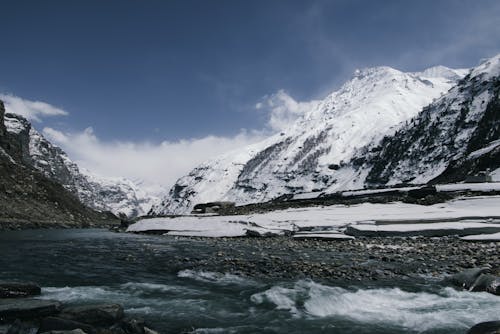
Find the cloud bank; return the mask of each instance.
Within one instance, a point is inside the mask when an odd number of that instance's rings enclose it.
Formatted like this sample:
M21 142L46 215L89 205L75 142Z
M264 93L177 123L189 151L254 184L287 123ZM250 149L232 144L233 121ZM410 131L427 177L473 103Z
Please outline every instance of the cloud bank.
M125 177L137 182L141 182L145 190L153 194L158 194L169 189L177 179L185 175L192 169L201 163L229 151L242 148L265 138L271 133L283 130L292 124L296 119L315 106L318 101L301 102L296 100L283 90L264 97L255 107L268 114L268 120L263 129L251 131L243 129L237 134L233 136L222 136L212 135L200 138L192 138L156 143L146 141L142 142L124 141L103 141L90 126L82 131L70 132L50 127L43 128L42 132L45 137L54 144L61 147L79 166L99 175L111 177ZM39 122L45 117L64 116L69 115L66 111L44 102L27 100L11 94L0 94L0 99L4 101L8 112L19 114L32 121Z
M169 189L179 177L183 176L197 165L208 159L231 150L243 147L262 139L261 133L255 132L250 132L243 130L235 136L231 137L212 136L174 141L164 141L158 144L147 142L142 143L121 141L106 142L99 139L91 127L79 132L70 133L57 130L46 126L42 131L45 137L55 144L63 148L78 165L100 175L109 176L122 176L135 181L142 180L145 190L153 194Z
M27 100L11 94L0 94L0 99L4 102L6 110L8 112L20 115L26 118L31 121L40 122L42 117L61 116L65 116L69 114L66 111L44 102Z

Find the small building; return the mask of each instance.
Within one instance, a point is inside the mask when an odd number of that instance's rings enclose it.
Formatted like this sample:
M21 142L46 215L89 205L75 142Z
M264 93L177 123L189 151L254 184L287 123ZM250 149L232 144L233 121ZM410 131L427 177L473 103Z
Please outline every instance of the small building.
M221 201L217 202L213 202L196 204L193 209L192 212L194 214L218 213L219 211L224 210L230 209L235 207L235 203L233 202L226 202Z

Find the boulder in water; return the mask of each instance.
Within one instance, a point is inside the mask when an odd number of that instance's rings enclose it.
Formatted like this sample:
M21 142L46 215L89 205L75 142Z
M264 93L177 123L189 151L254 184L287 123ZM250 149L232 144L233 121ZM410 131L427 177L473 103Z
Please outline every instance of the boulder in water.
M91 326L87 324L67 319L56 317L48 317L41 320L39 332L64 331L69 331L79 329L83 331L88 334L92 334L97 331Z
M500 321L492 321L488 322L485 322L477 324L470 328L467 334L496 334L500 333Z
M40 334L89 334L84 331L80 329L75 329L73 330L62 330L54 331L44 332Z
M500 277L495 276L490 274L481 274L476 280L469 290L472 291L485 291L496 295L500 295Z
M466 289L470 289L474 284L477 279L481 274L489 272L492 269L489 267L482 267L480 268L472 268L455 274L451 276L450 280L454 285L459 286Z
M0 299L0 322L17 319L34 319L41 318L53 315L59 312L60 306L60 302L51 300L27 299Z
M15 298L33 296L41 294L41 288L37 284L29 282L6 282L0 281L0 298Z
M59 316L59 317L95 326L110 326L120 321L124 316L124 311L122 306L117 304L99 304L95 305L73 306L64 308Z

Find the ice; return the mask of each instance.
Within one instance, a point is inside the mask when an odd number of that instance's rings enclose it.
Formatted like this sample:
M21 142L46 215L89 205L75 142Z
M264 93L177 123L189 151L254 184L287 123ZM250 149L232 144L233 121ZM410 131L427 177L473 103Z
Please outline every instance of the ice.
M500 231L499 233L485 234L480 234L467 236L461 237L462 240L471 241L496 241L500 241Z
M351 227L357 231L384 232L417 232L442 230L442 231L446 230L455 231L457 234L472 229L495 229L500 231L500 223L495 224L484 222L461 221L459 222L447 222L425 223L419 223L415 224L411 223L400 224L368 225L356 225ZM450 232L452 235L454 232Z
M349 236L342 233L328 232L324 232L320 233L297 233L292 237L295 239L316 239L335 240L347 240L356 239L352 236Z
M437 191L442 192L462 191L466 190L487 192L494 191L500 191L500 182L487 182L483 183L468 183L450 184L436 185Z

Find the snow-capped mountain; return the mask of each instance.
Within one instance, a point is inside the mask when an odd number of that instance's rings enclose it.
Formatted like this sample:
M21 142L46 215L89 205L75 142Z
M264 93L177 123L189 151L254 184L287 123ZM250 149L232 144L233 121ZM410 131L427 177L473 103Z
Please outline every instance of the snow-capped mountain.
M160 204L153 207L150 214L189 213L195 204L220 200L233 201L239 204L265 201L285 194L323 190L362 189L368 170L361 176L356 169L345 167L362 148L379 143L386 136L391 136L408 120L417 115L422 108L448 91L461 78L466 74L468 70L454 70L440 66L416 73L404 73L389 67L378 67L356 71L352 79L343 85L339 90L332 93L301 117L288 129L262 142L222 156L199 166L177 182Z
M377 147L367 148L358 162L362 163L357 172L367 172L366 183L370 185L408 183L420 184L429 182L456 181L464 180L468 176L487 169L495 170L500 167L500 55L497 55L474 69L445 95L426 107L416 117L412 119L392 137L385 137Z
M24 163L35 168L48 178L57 182L79 198L84 204L98 211L110 211L116 214L122 213L130 217L145 214L151 207L156 199L148 195L133 182L124 178L106 178L95 175L88 171L80 168L71 160L61 148L53 145L36 130L32 127L31 123L21 116L13 114L5 114L5 124L8 132L15 135L19 142L19 147L22 154L21 158Z
M49 179L24 162L24 158L29 150L27 138L16 133L8 132L4 121L5 111L4 104L0 100L0 229L36 228L43 227L78 227L105 226L118 223L116 219L105 213L99 213L82 204L78 199L61 185ZM14 125L9 117L9 126Z

